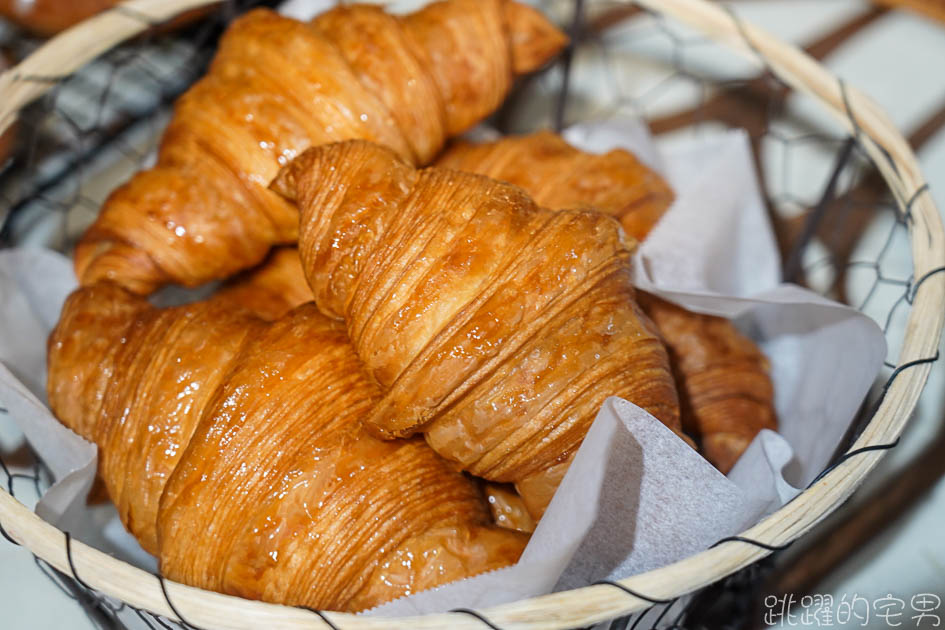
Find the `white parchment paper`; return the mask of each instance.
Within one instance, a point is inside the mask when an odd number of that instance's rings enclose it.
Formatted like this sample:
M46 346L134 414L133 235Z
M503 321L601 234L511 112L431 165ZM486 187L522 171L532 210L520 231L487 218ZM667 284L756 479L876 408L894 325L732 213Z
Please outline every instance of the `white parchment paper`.
M791 498L825 466L877 373L885 353L885 341L876 323L859 313L794 286L778 285L780 262L758 189L746 135L737 131L693 141L661 156L637 121L613 119L604 123L580 125L565 132L569 141L596 152L623 145L666 174L678 195L675 203L634 256L638 286L697 311L730 317L759 344L770 360L780 424L779 432L762 431L727 478L650 415L622 399L609 399L595 421L562 484L517 565L394 601L367 614L404 615L491 605L656 568L705 549L720 538L737 533ZM14 250L0 253L0 359L9 369L0 369L0 399L23 428L29 442L53 467L57 481L36 508L50 522L75 528L73 533L121 556L146 562L134 541L115 524L89 518L83 499L94 474L94 448L59 426L44 405L45 339L74 280L68 261L49 251Z

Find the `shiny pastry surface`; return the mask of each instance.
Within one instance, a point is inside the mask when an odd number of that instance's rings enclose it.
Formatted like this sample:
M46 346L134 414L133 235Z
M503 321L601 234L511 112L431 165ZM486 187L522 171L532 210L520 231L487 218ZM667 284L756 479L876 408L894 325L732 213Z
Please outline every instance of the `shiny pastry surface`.
M638 292L639 303L655 324L668 349L679 392L684 430L695 439L705 457L726 474L761 428L778 429L767 360L753 342L742 334L726 319L691 312L648 294ZM602 155L587 154L569 146L561 137L547 131L526 136L512 137L481 145L459 143L438 160L437 164L484 174L519 185L543 205L556 210L585 204L617 217L629 234L643 240L674 198L664 181L629 154L619 150ZM546 486L531 493L553 491Z
M312 301L312 294L303 271L297 249L293 246L274 249L263 263L256 267L232 278L214 294L214 301L226 301L236 307L248 310L261 319L272 321L278 319L297 306Z
M436 162L439 166L477 173L520 186L540 205L555 209L589 207L616 217L629 235L642 241L673 201L674 194L662 177L625 150L616 149L600 155L577 150L558 135L547 130L527 135L506 137L494 142L479 144L460 142L449 148Z
M418 438L385 442L367 434L362 421L382 396L364 373L341 324L323 317L312 304L302 306L269 324L223 298L160 310L115 285L97 285L79 290L69 298L49 345L49 400L59 420L99 446L100 473L126 527L160 560L162 575L194 586L280 603L341 610L361 610L410 593L515 563L528 537L493 525L480 489Z
M537 524L530 514L524 502L513 487L503 484L487 483L484 487L486 498L493 516L494 522L501 527L532 534Z
M754 343L742 334L726 319L693 313L651 295L638 293L638 300L646 313L653 321L667 347L680 398L683 428L698 444L704 456L723 472L727 472L761 428L777 429L772 386L766 359ZM296 257L284 254L271 264L280 268L279 275L294 277L296 301L283 299L282 309L287 310L296 304L308 300L310 295L301 266ZM547 503L568 466L561 465L557 476L546 475L519 483L530 488L526 493L531 503ZM552 183L537 188L548 207L561 210L576 201L580 205L587 200L573 190ZM559 168L567 168L568 161L552 159L549 164L534 161L532 169L554 181ZM544 142L540 137L551 134L542 133L521 138L511 138L495 144L538 146ZM292 296L293 291L279 290L281 296ZM530 186L523 186L530 195L533 191Z
M272 187L301 208L300 255L318 307L328 316L343 319L356 351L384 395L365 420L376 434L391 438L423 433L435 450L473 474L495 481L516 483L534 516L540 516L565 464L574 454L605 398L614 394L635 402L678 431L678 404L667 356L653 326L636 305L630 278L630 251L615 220L594 211L551 211L538 206L519 188L474 175L435 167L418 171L385 147L361 141L351 141L310 149L281 172Z
M281 166L310 146L351 138L367 139L389 146L408 162L429 162L447 139L490 114L506 96L515 74L537 69L564 45L566 38L539 13L512 0L444 0L402 17L394 17L371 5L338 6L306 24L264 9L252 10L234 21L222 38L209 72L179 99L161 143L156 166L139 173L109 196L98 218L78 243L75 255L76 273L84 286L107 279L144 295L167 283L195 286L259 264L273 245L292 243L297 239L298 217L292 206L266 188Z

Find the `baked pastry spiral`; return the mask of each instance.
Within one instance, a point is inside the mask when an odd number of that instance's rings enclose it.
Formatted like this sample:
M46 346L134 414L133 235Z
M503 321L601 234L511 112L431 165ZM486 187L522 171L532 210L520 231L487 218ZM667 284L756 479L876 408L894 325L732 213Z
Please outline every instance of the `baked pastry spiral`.
M539 204L554 209L586 207L610 214L619 220L627 234L642 241L674 200L673 192L661 176L638 160L634 155L622 149L615 149L603 154L592 154L573 147L558 135L546 130L528 135L506 137L494 142L478 144L457 141L437 161L438 166L477 173L520 186Z
M683 430L698 444L702 454L723 473L727 473L761 429L777 430L777 418L774 406L774 391L767 359L752 340L742 334L725 318L691 312L646 292L636 290L638 304L656 326L667 349L678 392ZM307 284L297 251L293 248L279 249L258 269L244 276L217 294L268 319L276 319L296 306L311 300L311 291ZM500 524L524 531L533 529L508 490L487 484L487 494L494 516L501 516L506 520L497 520Z
M678 404L667 356L653 326L637 307L631 282L630 251L616 220L594 211L552 211L536 206L520 188L471 174L434 167L418 171L388 148L362 141L350 141L310 149L281 171L272 186L301 210L299 252L318 307L328 316L343 319L355 350L385 395L364 419L375 433L392 439L423 432L432 448L473 474L494 481L515 483L533 515L540 516L605 398L614 395L632 401L675 429L679 429Z
M340 323L324 318L313 305L303 305L273 323L264 322L225 297L168 309L155 309L147 301L111 284L100 284L73 292L50 339L48 392L51 407L62 422L98 445L100 473L125 525L160 562L162 575L195 586L278 603L342 610L360 610L406 594L514 563L524 547L526 536L493 526L479 487L438 456L419 438L384 442L366 433L362 420L378 402L381 394L365 375Z
M213 296L215 300L228 302L236 307L245 309L266 320L277 320L294 308L311 300L311 292L304 274L296 248L281 248L274 251L262 265L233 279ZM512 487L507 484L483 483L483 491L495 524L505 528L528 533L534 532L536 523L527 510L524 503Z
M536 11L512 0L443 0L400 18L369 5L338 6L306 24L263 9L256 9L235 20L223 37L207 75L180 98L160 146L156 166L136 175L107 199L98 218L83 236L75 251L76 272L83 286L107 279L143 295L167 283L195 286L258 264L273 245L296 242L299 218L292 206L266 188L280 167L309 146L357 137L385 144L410 163L429 163L448 137L460 133L495 110L506 96L515 75L537 69L563 46L566 38Z

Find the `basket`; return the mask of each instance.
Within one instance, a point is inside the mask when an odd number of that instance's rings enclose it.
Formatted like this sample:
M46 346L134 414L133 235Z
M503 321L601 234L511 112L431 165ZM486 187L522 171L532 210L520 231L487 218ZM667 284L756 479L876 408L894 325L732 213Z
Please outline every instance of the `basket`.
M578 628L658 607L662 611L656 621L677 624L667 612L687 594L714 583L790 544L844 502L898 438L916 405L936 355L945 316L945 231L911 148L882 111L868 97L834 77L807 54L742 21L723 8L703 0L640 0L621 4L607 14L612 19L621 12L646 11L658 21L682 26L761 65L779 84L819 104L842 134L835 142L847 160L854 149L880 174L895 204L896 224L907 232L911 248L912 276L893 280L883 276L876 262L877 282L899 287L890 314L903 304L910 306L903 338L877 398L864 417L857 438L801 495L756 525L682 561L616 582L603 583L475 611L469 610L410 618L388 619L267 604L206 591L171 582L123 562L78 541L44 521L7 492L0 489L0 531L13 542L29 549L35 556L77 582L111 611L128 606L193 628L440 628ZM14 122L20 110L102 53L188 9L213 3L206 0L131 0L54 38L0 78L0 133ZM808 241L817 224L807 223L800 232L801 247ZM567 66L559 78L566 88L570 79ZM834 195L839 167L827 186ZM580 18L583 2L576 0L574 16ZM791 255L787 266L798 268L797 256ZM559 124L564 110L562 99L556 112ZM577 18L572 26L575 35L581 23Z

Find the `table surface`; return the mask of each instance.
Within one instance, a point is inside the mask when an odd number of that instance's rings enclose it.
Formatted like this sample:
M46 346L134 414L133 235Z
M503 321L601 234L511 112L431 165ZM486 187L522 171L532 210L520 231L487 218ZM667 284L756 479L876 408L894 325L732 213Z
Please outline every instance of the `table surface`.
M882 105L901 129L910 130L945 105L945 27L907 12L892 11L861 31L826 58L825 64L851 84L858 86ZM945 478L931 493L884 535L872 541L818 590L838 600L855 595L873 601L890 594L905 600L920 593L945 594L945 547L942 522L945 515ZM94 627L78 607L42 574L27 551L0 542L0 629L85 629ZM867 3L855 0L762 0L730 3L735 12L786 40L799 43L823 33L869 8ZM872 485L893 474L930 439L940 425L945 404L945 361L936 364L914 420L910 424L899 447L887 455L866 485ZM941 130L919 150L919 159L939 207L945 209L945 130ZM23 438L10 419L0 415L0 450L11 452ZM17 497L28 503L35 498L28 483L18 482ZM889 620L872 617L866 627L891 628ZM903 627L915 627L906 615ZM945 609L939 607L939 615L945 618ZM923 627L932 627L929 619Z

